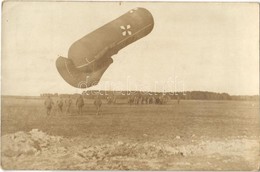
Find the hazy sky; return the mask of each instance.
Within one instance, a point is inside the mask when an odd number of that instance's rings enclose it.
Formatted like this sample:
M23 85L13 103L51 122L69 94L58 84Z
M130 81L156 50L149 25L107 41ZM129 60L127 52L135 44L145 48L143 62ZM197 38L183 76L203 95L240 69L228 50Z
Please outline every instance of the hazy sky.
M220 92L226 92L230 94L259 94L259 14L258 3L242 3L238 4L230 3L146 3L125 2L120 4L118 2L91 2L7 2L3 4L2 21L2 94L21 95L37 95L48 92L67 93L79 93L84 90L72 87L64 81L57 71L55 64L58 54L67 57L68 50L71 44L85 35L136 7L144 7L152 13L155 25L153 31L147 36L122 49L117 55L113 56L114 62L104 74L98 86L93 87L90 89L110 89L125 90L123 89L158 91L171 91L196 90Z

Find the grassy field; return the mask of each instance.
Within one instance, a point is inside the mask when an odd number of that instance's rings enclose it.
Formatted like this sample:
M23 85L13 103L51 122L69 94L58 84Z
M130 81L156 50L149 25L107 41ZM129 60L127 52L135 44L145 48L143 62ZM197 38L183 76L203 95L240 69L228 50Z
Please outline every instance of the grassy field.
M112 144L119 141L125 143L136 143L140 144L153 143L167 144L173 146L188 146L192 144L199 144L203 141L224 141L228 139L238 139L242 138L252 140L258 143L259 129L259 102L245 101L206 101L182 100L179 105L174 100L165 105L131 105L125 104L107 105L104 100L100 116L96 114L92 100L85 100L84 111L82 115L77 115L74 101L71 114L58 114L54 108L51 116L47 117L44 105L44 99L38 98L24 98L4 97L2 100L2 135L6 135L20 131L28 132L34 129L38 129L50 135L57 136L61 136L67 139L73 139L78 138L82 139L87 138L87 142L93 145ZM130 168L134 166L129 165L127 169L146 169L150 170L155 169L177 169L186 170L195 169L199 170L204 169L210 170L219 168L225 170L251 169L255 167L255 162L250 163L245 160L238 159L231 163L222 163L224 156L220 156L220 160L212 159L210 163L214 165L209 165L198 162L200 165L188 167L185 163L193 163L198 161L197 157L192 157L185 156L184 159L178 158L167 160L168 164L163 163L159 166L150 166ZM124 169L126 168L106 167L97 169ZM93 169L86 167L74 167L68 169ZM179 165L168 163L173 161L179 162ZM240 163L247 162L243 167ZM185 165L180 165L182 161ZM224 147L222 151L226 151Z

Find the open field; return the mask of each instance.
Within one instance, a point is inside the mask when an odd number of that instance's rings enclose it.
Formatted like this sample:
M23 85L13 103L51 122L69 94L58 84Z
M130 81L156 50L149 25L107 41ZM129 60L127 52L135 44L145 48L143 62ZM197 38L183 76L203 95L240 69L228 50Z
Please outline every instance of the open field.
M97 116L93 104L93 100L86 100L83 115L77 115L74 103L71 114L57 114L55 109L50 117L47 117L43 104L44 100L40 98L24 98L2 97L2 166L6 169L97 169L139 170L258 170L259 154L259 102L247 101L200 101L184 100L178 105L176 101L172 101L165 105L131 105L125 104L107 105L103 100L102 114ZM22 145L26 145L26 149L20 150Z

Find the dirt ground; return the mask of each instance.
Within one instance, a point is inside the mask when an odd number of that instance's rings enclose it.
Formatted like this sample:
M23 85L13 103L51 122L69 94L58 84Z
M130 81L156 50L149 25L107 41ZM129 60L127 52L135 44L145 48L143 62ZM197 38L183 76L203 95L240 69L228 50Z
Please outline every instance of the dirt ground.
M76 113L75 105L73 105L71 114L59 113L54 109L51 116L47 116L43 104L44 100L40 98L25 98L3 97L2 102L2 117L1 156L2 168L7 169L58 169L63 170L67 169L74 170L80 169L89 170L255 170L259 169L259 102L245 101L202 101L184 100L178 105L176 101L172 101L165 105L129 105L125 104L107 105L104 100L100 116L96 114L92 100L86 100L87 104L84 107L84 112L81 116Z

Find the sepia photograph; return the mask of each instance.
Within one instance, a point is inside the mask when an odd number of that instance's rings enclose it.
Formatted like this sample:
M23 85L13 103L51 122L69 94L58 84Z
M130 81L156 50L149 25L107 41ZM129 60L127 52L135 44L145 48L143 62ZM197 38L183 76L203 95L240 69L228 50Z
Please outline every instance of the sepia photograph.
M260 163L259 68L259 3L217 2L134 2L120 1L116 2L100 1L24 1L2 1L1 86L1 169L6 170L62 170L153 171L157 170L164 171L258 171Z

